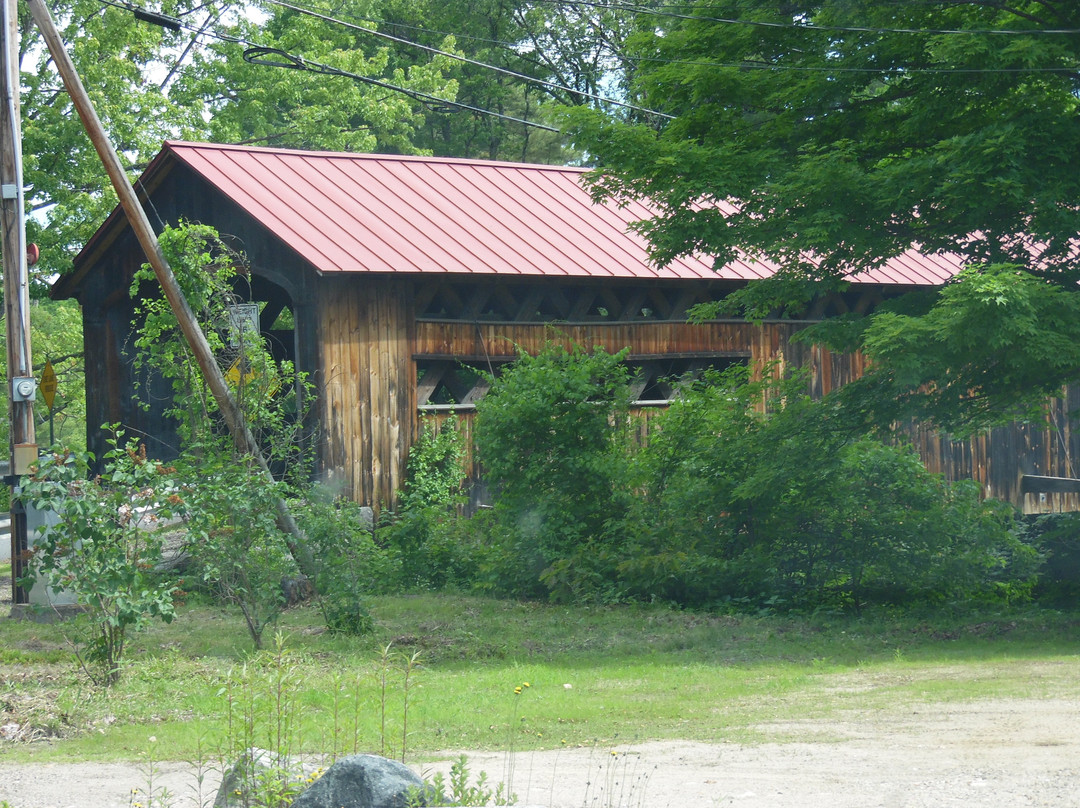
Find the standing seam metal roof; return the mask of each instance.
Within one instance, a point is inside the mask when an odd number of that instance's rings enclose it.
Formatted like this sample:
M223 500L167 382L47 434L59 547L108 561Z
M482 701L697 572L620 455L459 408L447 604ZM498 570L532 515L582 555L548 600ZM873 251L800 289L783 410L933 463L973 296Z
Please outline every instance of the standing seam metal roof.
M645 238L627 228L632 222L648 218L652 212L642 203L594 203L582 182L584 169L474 160L317 152L169 141L149 171L167 154L187 165L323 273L446 273L483 275L647 279L762 279L777 270L771 261L744 256L714 271L712 259L701 256L684 257L658 268L649 258ZM937 285L949 280L964 263L958 255L924 255L912 250L854 278L855 282L894 285Z

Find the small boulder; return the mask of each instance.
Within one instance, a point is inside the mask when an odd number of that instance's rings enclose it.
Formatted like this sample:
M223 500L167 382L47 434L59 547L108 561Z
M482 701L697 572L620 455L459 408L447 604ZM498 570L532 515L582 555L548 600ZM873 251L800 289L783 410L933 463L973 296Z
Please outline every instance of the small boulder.
M424 783L418 776L402 763L373 755L354 755L340 759L324 772L321 777L292 803L292 808L405 808L410 790L423 788Z
M249 749L225 771L212 808L246 808L266 802L265 796L270 793L284 796L299 793L316 779L320 770L316 765L295 759L281 758L270 751L253 747Z
M358 510L358 516L361 527L369 533L374 533L375 527L375 518L373 509L369 506L361 506Z

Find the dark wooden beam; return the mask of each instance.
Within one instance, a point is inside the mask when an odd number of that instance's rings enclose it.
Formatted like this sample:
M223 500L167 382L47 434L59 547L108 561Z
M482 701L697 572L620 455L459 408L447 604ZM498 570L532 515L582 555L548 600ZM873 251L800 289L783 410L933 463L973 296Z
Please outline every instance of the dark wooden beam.
M1021 480L1021 493L1080 493L1080 479L1074 478L1056 477L1023 474Z
M416 392L418 403L422 404L426 403L441 381L446 373L453 366L448 363L426 365L423 378L418 381Z

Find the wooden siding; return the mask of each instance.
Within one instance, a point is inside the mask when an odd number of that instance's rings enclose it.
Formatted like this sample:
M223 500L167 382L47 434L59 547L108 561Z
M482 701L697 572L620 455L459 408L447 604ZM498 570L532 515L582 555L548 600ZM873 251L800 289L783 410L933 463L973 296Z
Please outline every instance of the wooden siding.
M1070 385L1061 397L1050 400L1044 422L1040 424L1009 424L962 441L951 440L924 427L913 426L907 430L914 446L929 469L951 480L974 479L980 486L984 496L1010 502L1030 514L1080 510L1080 495L1073 493L1026 493L1022 491L1023 475L1075 478L1080 470L1073 458L1080 459L1080 432L1076 431L1069 413L1080 407L1080 388Z
M600 346L612 352L629 347L632 356L695 354L747 355L754 364L776 360L780 368L809 366L811 393L817 398L863 375L867 367L862 355L835 354L818 346L792 342L792 336L807 324L794 322L767 322L759 326L740 322L717 322L695 325L677 322L560 324L552 327L514 323L423 322L417 323L414 357L455 357L482 362L485 356L499 361L515 355L519 348L534 354L548 342ZM1020 491L1023 474L1075 478L1080 470L1080 432L1073 429L1069 413L1080 409L1080 387L1073 387L1063 397L1050 402L1045 424L1011 424L965 440L955 440L924 427L912 426L905 431L929 470L950 480L973 479L979 484L983 495L1012 503L1028 514L1080 510L1080 495L1073 493L1028 494ZM647 442L652 420L663 408L643 407L635 410L638 439ZM459 415L471 447L473 412L463 410ZM469 474L475 480L480 474L470 457ZM448 417L444 413L430 417L437 423Z
M776 322L758 326L744 322L712 322L699 325L677 322L561 324L547 326L510 323L422 322L416 323L415 358L456 357L481 362L486 358L513 357L519 349L536 354L546 343L577 344L587 348L602 347L612 353L629 347L631 356L727 355L748 357L755 363L777 360L781 363L811 364L815 370L815 393L824 393L858 375L863 369L861 357L834 354L815 347L791 343L791 336L806 325L798 323Z
M413 425L416 419L415 364L411 358L412 330L411 302L407 284L379 279L364 280L325 278L318 292L320 376L321 469L352 500L376 507L390 504L404 480L405 457L413 438Z

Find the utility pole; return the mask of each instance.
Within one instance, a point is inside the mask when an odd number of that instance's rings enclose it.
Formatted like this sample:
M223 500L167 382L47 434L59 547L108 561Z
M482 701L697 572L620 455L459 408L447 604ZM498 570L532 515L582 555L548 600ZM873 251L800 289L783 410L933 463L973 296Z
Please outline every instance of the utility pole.
M85 89L65 48L49 11L42 0L27 0L27 5L42 35L74 106L107 172L131 227L150 264L207 384L225 420L237 449L253 457L269 481L273 478L256 439L240 413L217 361L162 251L156 236ZM282 498L276 500L277 524L286 535L289 548L301 572L314 578L314 559L306 539Z
M25 512L17 501L15 489L18 476L28 473L31 465L37 460L33 411L36 386L32 371L29 318L29 291L25 235L25 214L22 171L19 99L20 83L18 53L17 0L0 0L2 4L0 40L0 183L0 225L4 290L4 314L6 327L8 380L7 391L10 416L10 462L8 482L12 485L11 542L13 604L27 602L27 593L17 586L17 581L24 573L27 532Z

